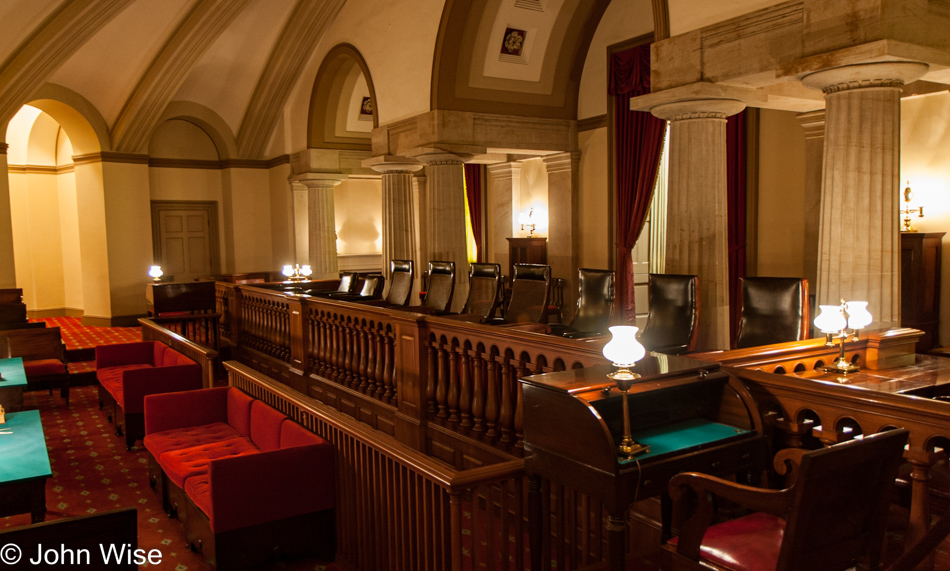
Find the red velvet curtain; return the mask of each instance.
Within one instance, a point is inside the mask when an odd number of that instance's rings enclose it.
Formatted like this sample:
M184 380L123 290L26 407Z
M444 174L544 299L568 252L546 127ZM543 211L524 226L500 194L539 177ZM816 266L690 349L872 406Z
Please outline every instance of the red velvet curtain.
M746 238L746 112L728 117L726 135L727 175L728 273L729 277L730 307L730 339L734 339L738 328L739 306L741 299L741 292L738 279L745 276Z
M477 250L477 260L481 263L484 259L482 243L482 207L481 203L482 189L482 178L481 165L475 164L464 164L464 178L469 208L470 219L472 227Z
M634 323L636 314L631 251L641 231L648 212L656 179L665 131L665 122L646 112L634 112L629 109L630 99L650 92L650 45L646 44L612 54L610 60L610 76L608 82L608 93L614 97L614 145L616 172L617 250L617 269L616 292L619 320L624 323Z

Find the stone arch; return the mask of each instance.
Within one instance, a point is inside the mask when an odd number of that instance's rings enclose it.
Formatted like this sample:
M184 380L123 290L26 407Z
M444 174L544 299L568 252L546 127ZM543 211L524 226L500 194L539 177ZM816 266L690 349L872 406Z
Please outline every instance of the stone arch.
M112 146L107 125L101 114L94 105L78 93L59 85L47 83L37 91L35 98L27 104L38 108L58 122L68 134L72 143L75 155L79 156L112 151Z
M173 101L167 107L160 119L159 124L175 119L187 121L193 124L205 132L212 141L217 149L220 160L227 161L237 156L237 149L236 138L227 122L211 109L203 105L187 101Z
M339 44L328 52L316 76L310 102L308 122L308 147L353 150L370 150L371 129L378 126L377 100L370 71L360 52L351 44ZM371 108L371 122L367 120L367 129L353 131L352 115L360 109L354 101L356 97L369 97Z

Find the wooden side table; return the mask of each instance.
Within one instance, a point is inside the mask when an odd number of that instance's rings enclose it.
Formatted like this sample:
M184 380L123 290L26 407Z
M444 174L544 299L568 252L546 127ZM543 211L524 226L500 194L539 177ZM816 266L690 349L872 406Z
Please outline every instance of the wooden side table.
M945 232L901 232L901 326L914 328L925 332L917 343L917 353L925 353L939 345L938 338L940 311L942 240Z

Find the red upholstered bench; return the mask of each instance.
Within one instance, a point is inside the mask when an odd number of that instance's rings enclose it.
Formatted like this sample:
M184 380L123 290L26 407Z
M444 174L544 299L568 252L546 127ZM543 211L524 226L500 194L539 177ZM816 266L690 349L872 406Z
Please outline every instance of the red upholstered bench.
M111 419L115 421L117 435L125 434L127 449L131 448L135 442L145 436L144 423L144 399L146 395L198 389L202 387L202 368L194 361L162 343L153 341L96 346L96 375L99 382L99 408L106 406Z
M145 447L149 454L150 485L160 488L165 509L184 523L187 542L217 569L239 568L260 564L276 551L286 554L316 553L331 558L335 547L333 446L263 402L230 386L149 396L145 400Z

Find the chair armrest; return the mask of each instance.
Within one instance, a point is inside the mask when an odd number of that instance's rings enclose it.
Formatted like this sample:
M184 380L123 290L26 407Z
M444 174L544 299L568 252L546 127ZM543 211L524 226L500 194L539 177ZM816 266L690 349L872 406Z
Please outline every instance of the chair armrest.
M141 369L133 369L124 372L122 377L123 393L123 409L125 413L144 413L144 397L150 394L176 392L201 389L202 383L201 367L189 364Z
M809 451L801 448L787 448L778 452L773 459L773 467L778 475L785 475L785 483L786 487L791 487L797 480L802 456Z
M328 444L314 444L210 461L209 469L212 515L216 533L332 508L334 504L334 488L333 447Z
M227 403L229 387L219 387L194 391L146 395L144 399L145 411L145 427L146 435L163 431L228 421Z
M699 559L701 542L712 521L715 510L711 495L715 495L756 511L766 512L781 517L787 517L792 498L790 490L769 490L746 486L708 475L696 473L682 473L671 478L668 488L671 498L678 503L682 502L686 493L691 492L696 502L696 509L681 527L677 547L677 553L694 561Z
M154 342L150 341L97 346L95 349L96 367L100 369L117 366L123 366L135 364L153 364L154 356Z

